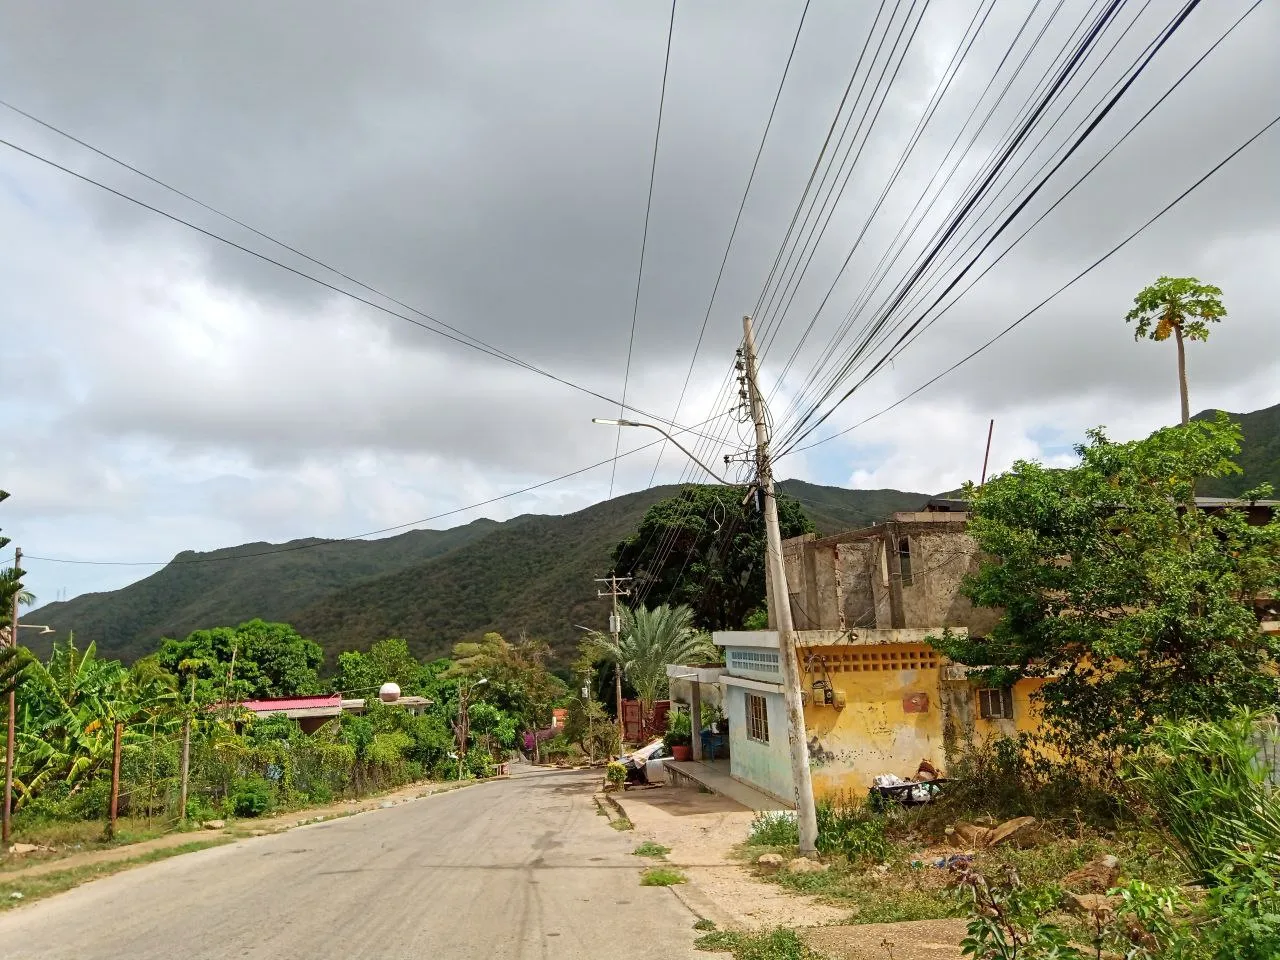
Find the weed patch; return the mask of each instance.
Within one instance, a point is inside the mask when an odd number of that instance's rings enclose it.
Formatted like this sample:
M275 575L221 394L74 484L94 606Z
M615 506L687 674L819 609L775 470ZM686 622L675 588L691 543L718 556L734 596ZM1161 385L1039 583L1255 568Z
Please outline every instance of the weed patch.
M717 928L715 922L705 918L701 918L693 924L693 929L702 932L713 931Z
M629 831L634 829L634 824L627 818L623 817L619 817L610 821L610 826L617 831Z
M784 811L760 811L753 819L747 844L751 846L784 847L795 847L798 843L798 828L794 814Z
M770 932L756 934L722 931L709 933L694 942L698 950L731 953L736 960L818 960L818 955L810 950L793 930L778 928Z
M654 867L645 870L640 879L640 885L645 886L670 886L687 882L687 877L679 870L669 867Z
M18 877L5 881L0 879L0 912L25 903L65 891L86 882L110 875L134 867L166 859L175 856L232 842L228 837L211 837L172 847L156 850L131 859L106 862L28 877ZM16 892L22 897L13 897Z
M633 852L633 855L642 857L661 858L670 852L670 848L650 841L646 841L638 846Z

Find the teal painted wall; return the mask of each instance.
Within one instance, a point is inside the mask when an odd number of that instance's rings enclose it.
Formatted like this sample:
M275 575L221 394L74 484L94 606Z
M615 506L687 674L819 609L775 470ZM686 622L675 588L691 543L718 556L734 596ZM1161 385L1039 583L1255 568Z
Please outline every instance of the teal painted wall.
M793 802L794 790L790 771L785 700L780 693L758 692L766 700L770 743L764 744L747 738L746 693L751 692L732 685L726 687L726 715L729 719L730 741L730 770L732 775L788 803Z

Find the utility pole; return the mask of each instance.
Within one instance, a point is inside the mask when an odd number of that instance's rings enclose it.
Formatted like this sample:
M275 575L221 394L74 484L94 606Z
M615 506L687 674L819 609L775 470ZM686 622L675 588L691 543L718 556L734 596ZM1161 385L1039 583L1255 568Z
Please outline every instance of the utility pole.
M598 590L598 597L610 596L612 600L612 611L609 622L609 632L612 637L615 649L619 648L620 620L618 609L618 596L630 596L630 589L620 589L619 584L631 581L630 577L619 578L614 573L607 578L597 578L596 582L608 584L608 590ZM622 664L615 661L615 685L617 724L620 750L624 740L622 684Z
M466 747L469 734L469 696L470 692L464 685L460 683L459 691L458 750L458 780L463 778L467 752ZM536 746L536 730L534 736Z
M11 828L13 784L15 757L16 689L16 679L7 694L7 718L4 799L2 826L2 840L6 850L11 838ZM19 597L22 591L19 587L14 594L12 604L9 645L16 650L19 626ZM20 576L21 549L16 547L13 572L15 577Z
M800 687L795 634L786 581L774 481L768 446L769 440L764 401L758 387L756 350L751 318L744 315L744 356L746 380L756 437L757 481L762 494L767 539L766 562L769 604L774 615L779 636L783 682L787 712L789 749L797 815L800 852L802 856L816 855L817 824Z
M594 745L593 722L591 715L591 710L590 689L588 685L582 686L583 707L588 720L588 736L589 758L593 765L595 760L594 753Z
M195 676L193 672L190 679L190 693L187 714L184 718L182 729L182 745L180 769L180 821L185 823L187 819L187 809L189 782L190 739L192 719L191 712L194 708Z

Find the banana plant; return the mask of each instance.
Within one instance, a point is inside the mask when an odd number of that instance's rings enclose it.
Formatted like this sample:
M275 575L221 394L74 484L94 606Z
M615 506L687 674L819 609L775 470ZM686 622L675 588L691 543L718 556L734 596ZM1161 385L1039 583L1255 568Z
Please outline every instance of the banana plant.
M123 724L123 745L145 742L153 719L166 729L181 720L172 708L178 696L172 678L148 658L127 671L119 662L98 659L94 643L79 651L70 637L66 643L56 644L46 664L34 659L28 666L18 712L18 750L14 780L19 808L57 781L72 788L111 762L115 723Z

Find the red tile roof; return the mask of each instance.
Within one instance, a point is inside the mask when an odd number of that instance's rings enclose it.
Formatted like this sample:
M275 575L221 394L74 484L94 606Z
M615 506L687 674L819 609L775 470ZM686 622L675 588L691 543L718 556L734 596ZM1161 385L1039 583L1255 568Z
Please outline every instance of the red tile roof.
M330 707L337 708L341 706L341 694L336 694L305 697L296 697L274 698L244 701L240 704L243 708L256 713L271 713L302 709L309 709Z

